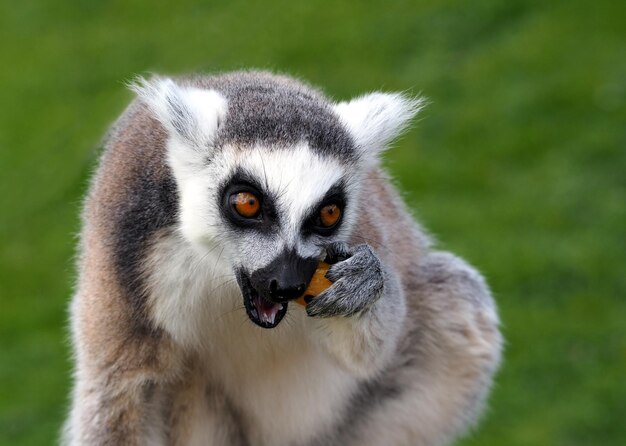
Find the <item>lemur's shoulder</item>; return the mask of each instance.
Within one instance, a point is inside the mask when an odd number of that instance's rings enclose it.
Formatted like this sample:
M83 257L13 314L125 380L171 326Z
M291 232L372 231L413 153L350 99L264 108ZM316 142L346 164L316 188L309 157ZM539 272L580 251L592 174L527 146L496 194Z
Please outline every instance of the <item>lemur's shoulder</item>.
M352 243L356 244L365 243L369 244L404 277L413 273L421 259L430 251L432 243L431 238L411 213L402 198L389 173L379 166L375 166L368 172L363 181L362 198L359 203L359 217L356 231L352 237Z
M131 315L126 325L146 328L147 324L143 304L144 300L141 268L147 246L154 235L160 230L174 225L178 200L176 185L166 158L166 144L167 134L145 105L136 99L113 125L104 139L98 167L91 180L88 194L83 205L79 266L83 272L79 277L79 291L90 288L83 299L95 300L97 295L109 305L116 304ZM106 282L102 291L94 292L104 278Z

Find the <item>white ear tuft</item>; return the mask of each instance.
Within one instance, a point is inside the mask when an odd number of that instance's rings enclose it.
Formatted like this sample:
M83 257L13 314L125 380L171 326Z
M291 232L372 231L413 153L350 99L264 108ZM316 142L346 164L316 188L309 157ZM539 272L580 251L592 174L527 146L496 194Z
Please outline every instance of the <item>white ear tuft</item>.
M335 106L335 110L352 135L363 157L367 160L372 161L376 159L377 155L385 149L386 145L402 133L416 114L424 107L426 101L422 98L411 98L398 93L371 93L346 102L341 102Z
M137 79L130 87L151 110L164 127L173 135L177 135L198 148L205 148L213 143L218 127L225 117L227 109L227 103L225 98L215 90L206 90L193 87L180 86L168 78L155 77L149 80L142 78Z

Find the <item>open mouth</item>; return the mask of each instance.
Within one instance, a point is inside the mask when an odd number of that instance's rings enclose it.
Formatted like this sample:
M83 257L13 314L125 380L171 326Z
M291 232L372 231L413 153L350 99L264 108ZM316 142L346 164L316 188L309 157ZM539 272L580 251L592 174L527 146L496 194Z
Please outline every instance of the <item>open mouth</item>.
M251 285L250 280L244 272L241 271L236 274L242 293L246 312L251 321L263 328L275 328L281 321L287 312L288 302L276 303L259 294Z

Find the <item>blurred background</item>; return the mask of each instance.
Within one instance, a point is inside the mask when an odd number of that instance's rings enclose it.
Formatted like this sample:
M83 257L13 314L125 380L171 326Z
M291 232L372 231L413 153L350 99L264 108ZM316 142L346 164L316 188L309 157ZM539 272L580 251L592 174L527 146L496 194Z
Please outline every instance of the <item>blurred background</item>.
M626 57L626 2L619 0L477 1L239 1L124 1L35 0L0 3L0 445L53 445L68 406L71 371L66 312L74 278L73 260L81 201L105 131L133 97L124 84L138 74L209 72L255 67L290 73L322 87L333 99L346 99L370 90L405 91L426 95L431 102L411 131L388 153L386 163L415 214L438 239L440 246L464 256L487 276L499 304L507 344L504 362L483 420L459 445L626 445Z

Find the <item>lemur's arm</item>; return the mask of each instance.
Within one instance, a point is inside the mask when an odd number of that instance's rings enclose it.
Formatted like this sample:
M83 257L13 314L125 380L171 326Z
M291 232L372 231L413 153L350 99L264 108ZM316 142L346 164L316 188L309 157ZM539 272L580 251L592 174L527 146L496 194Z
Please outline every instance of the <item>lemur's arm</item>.
M196 444L193 427L199 412L202 418L204 444L237 446L248 444L239 427L237 416L221 389L208 386L203 374L198 372L197 358L176 349L168 338L146 334L125 339L123 349L116 348L120 353L117 357L102 361L93 359L87 363L78 361L72 411L63 431L61 442L62 446L115 446L119 445L140 446L155 446ZM98 347L92 343L77 343L78 350L84 354L93 347ZM113 352L104 346L100 351L104 359L106 354Z
M421 260L405 291L409 300L406 310L407 329L398 340L396 350L383 369L365 381L330 438L319 444L353 445L380 445L445 444L472 422L487 394L492 376L499 363L502 344L496 310L487 286L478 272L462 260L448 253L432 252ZM351 337L345 330L339 337L333 329L327 339L327 345L338 354L346 354L331 348L336 343L351 347L356 351L365 351L371 354L383 350L378 343L365 348L359 343L367 338L360 334L370 327L370 337L376 339L389 335L388 326L376 331L377 324L367 318L381 318L387 295L383 295L369 311L357 318L335 318L337 326L357 328Z
M76 356L75 384L72 409L64 429L61 443L68 446L89 445L158 445L164 442L164 420L159 408L163 385L182 360L174 355L170 340L161 332L135 329L132 319L119 308L114 307L106 298L95 299L93 294L76 295L72 308Z
M335 243L328 248L328 256L339 262L333 265L326 276L334 282L332 286L312 300L306 308L308 315L313 317L319 333L315 336L346 368L360 376L366 377L376 374L392 355L403 327L406 310L405 298L398 275L384 264L367 244L352 248L343 243Z
M143 383L127 383L128 377L122 375L117 379L110 377L102 376L97 379L78 379L75 385L74 406L63 434L62 444L66 446L127 444L135 446L148 445L146 438L149 434L149 426L148 421L151 417L149 410L149 400L145 397L150 391L150 386L147 381ZM152 443L158 445L162 442Z

